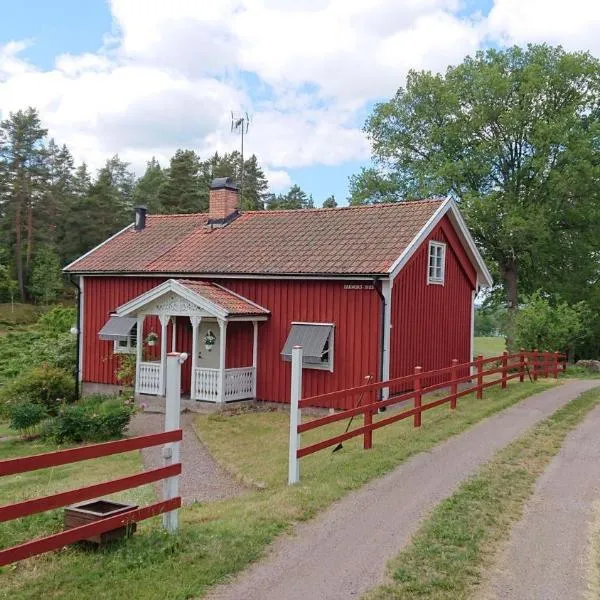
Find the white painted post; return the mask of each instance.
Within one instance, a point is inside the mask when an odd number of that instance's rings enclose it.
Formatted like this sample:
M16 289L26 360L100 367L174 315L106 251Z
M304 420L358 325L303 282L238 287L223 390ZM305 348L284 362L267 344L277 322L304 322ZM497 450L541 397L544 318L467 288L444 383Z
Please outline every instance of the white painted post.
M187 358L187 353L169 353L167 357L166 390L165 425L165 432L180 429L180 398L181 376L181 365ZM172 442L164 446L162 450L165 467L180 462L180 442ZM163 499L168 500L179 496L179 475L163 480ZM178 530L178 511L174 510L163 514L163 525L170 534Z
M191 398L196 401L196 371L198 364L198 329L201 322L201 316L190 316L190 320L192 325L192 360L191 391Z
M144 315L137 315L137 328L136 351L136 366L135 389L135 394L139 393L140 383L140 378L141 364L143 360L143 346L144 324Z
M160 366L159 381L160 395L166 395L165 386L166 371L167 349L168 342L167 337L167 330L169 319L168 315L159 315L160 325L161 323L160 354Z
M177 327L176 324L176 316L171 316L172 330L171 351L172 352L176 352Z
M300 446L301 438L297 431L298 425L301 421L301 411L298 404L302 394L302 364L303 350L301 346L293 346L292 351L291 390L290 413L289 446L289 462L288 485L298 483L300 478L299 463L297 456L297 451Z
M258 323L255 319L253 322L253 371L252 392L253 398L256 398L257 390L257 375L258 363L257 365L258 357Z
M226 347L227 321L220 319L218 320L220 331L220 352L219 375L218 396L217 400L220 404L225 402L225 379Z

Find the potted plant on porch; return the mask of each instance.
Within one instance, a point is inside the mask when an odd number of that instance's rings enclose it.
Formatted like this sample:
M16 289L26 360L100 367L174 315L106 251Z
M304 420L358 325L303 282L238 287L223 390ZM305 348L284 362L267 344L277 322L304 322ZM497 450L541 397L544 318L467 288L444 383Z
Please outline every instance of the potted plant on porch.
M204 338L204 344L207 351L211 351L216 342L216 337L212 331L213 330L209 330L206 334Z
M149 346L155 346L158 340L158 335L154 332L150 332L147 337L146 340L146 344Z

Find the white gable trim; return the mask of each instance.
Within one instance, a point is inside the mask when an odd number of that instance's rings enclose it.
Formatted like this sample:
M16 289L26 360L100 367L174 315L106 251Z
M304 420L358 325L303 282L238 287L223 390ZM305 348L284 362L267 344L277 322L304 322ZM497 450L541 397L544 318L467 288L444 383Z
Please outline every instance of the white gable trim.
M480 286L491 287L494 282L480 254L456 204L453 199L447 198L434 213L415 237L389 269L389 276L392 281L399 273L441 220L447 214L460 237L469 258L477 270L477 279Z
M226 319L229 314L220 307L202 296L190 290L172 278L139 296L116 309L116 315L120 317L135 314L143 309L144 306L168 293L172 292L193 304L199 308L216 317L222 319Z
M121 230L111 236L87 252L70 263L62 269L63 272L68 271L71 267L79 262L120 235L135 225L131 223L125 227ZM74 272L77 273L77 271Z

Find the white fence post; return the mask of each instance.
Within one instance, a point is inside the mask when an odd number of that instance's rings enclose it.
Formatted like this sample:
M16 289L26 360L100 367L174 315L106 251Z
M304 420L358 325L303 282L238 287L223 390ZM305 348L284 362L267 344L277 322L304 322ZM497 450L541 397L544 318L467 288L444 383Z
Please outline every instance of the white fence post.
M301 421L301 412L298 405L302 394L302 362L303 350L301 346L293 346L292 351L291 390L290 415L289 446L289 461L288 486L299 482L299 460L297 457L297 451L300 446L300 436L297 431L298 425Z
M166 383L165 432L180 429L180 399L181 365L188 357L186 353L171 352L167 355ZM172 442L164 446L162 450L165 467L180 462L180 442ZM179 475L163 480L163 499L168 500L179 496ZM171 534L178 529L178 511L174 510L163 514L163 525Z

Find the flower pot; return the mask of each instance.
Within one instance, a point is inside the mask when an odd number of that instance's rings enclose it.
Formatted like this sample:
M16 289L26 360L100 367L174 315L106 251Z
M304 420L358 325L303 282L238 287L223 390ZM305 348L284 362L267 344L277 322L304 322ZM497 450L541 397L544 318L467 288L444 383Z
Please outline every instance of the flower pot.
M104 499L97 499L69 506L64 509L64 528L65 530L121 514L138 508L138 505L125 504ZM84 539L95 544L102 545L111 541L132 535L136 530L136 523L134 522Z
M213 347L213 345L211 344L205 344L205 348L207 351L211 351Z
M148 346L152 346L151 347L156 345L156 340L148 340L147 343Z

